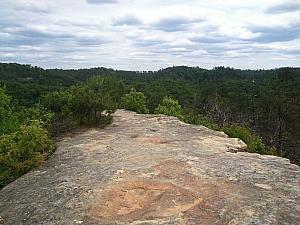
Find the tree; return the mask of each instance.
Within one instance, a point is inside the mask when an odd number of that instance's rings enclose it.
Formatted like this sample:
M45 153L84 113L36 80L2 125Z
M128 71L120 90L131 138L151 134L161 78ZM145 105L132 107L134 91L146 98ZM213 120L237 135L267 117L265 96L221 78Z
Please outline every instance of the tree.
M300 93L298 84L295 75L290 68L281 68L270 84L270 90L269 96L271 96L271 108L268 122L271 124L268 126L272 127L272 143L276 148L280 150L280 155L286 156L288 154L286 151L293 153L295 155L289 155L289 158L298 158L300 154L299 152L300 138L299 126L300 122L300 118L299 114L300 110Z
M98 119L102 112L105 110L109 112L113 111L116 109L122 95L123 95L124 89L124 84L119 80L112 77L103 77L95 76L97 77L92 77L87 80L86 84L88 88L90 91L90 96L89 101L93 116L93 120L96 124L98 123Z
M146 98L142 92L139 92L134 89L131 89L130 92L122 97L121 104L125 109L134 111L138 113L149 113L149 111L146 105Z
M161 114L178 117L179 118L181 119L182 117L182 111L181 106L178 102L178 101L170 97L166 96L165 96L161 103L155 110L155 114Z
M42 97L42 105L52 112L56 114L56 117L66 117L71 113L70 109L71 105L71 101L72 102L74 97L70 92L69 90L57 90L59 91L54 91L47 94Z

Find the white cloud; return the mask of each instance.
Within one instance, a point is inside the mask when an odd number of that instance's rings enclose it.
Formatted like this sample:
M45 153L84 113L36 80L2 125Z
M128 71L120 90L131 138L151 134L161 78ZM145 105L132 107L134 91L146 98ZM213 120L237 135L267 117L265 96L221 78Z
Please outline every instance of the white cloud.
M50 11L52 6L51 1L45 0L40 1L32 0L17 0L14 2L13 0L15 7L15 8L17 11L19 10L35 12L43 12L45 13Z
M172 65L189 65L211 67L219 65L232 66L243 68L263 68L284 66L300 66L300 39L299 35L300 31L300 15L297 9L298 0L275 1L271 0L264 1L256 0L217 0L213 1L207 0L200 1L192 0L188 2L181 0L84 0L80 1L66 0L1 0L0 5L0 61L14 61L48 67L70 67L74 68L96 66L103 66L121 69L142 70L157 69Z
M87 0L87 3L94 4L115 4L120 2L117 0Z
M120 17L116 17L118 18L113 19L113 21L112 25L117 26L124 26L122 25L134 26L142 24L143 22L142 20L133 14L126 14Z

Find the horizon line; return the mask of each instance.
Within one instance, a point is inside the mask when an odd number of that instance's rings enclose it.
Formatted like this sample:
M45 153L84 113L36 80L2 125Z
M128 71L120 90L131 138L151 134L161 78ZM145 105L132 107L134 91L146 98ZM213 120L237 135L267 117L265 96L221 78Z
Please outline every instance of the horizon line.
M119 69L110 67L100 66L96 66L77 68L69 68L57 67L53 68L49 67L49 68L31 64L15 62L0 62L0 64L16 64L26 66L36 67L40 68L44 70L86 70L100 68L108 69L116 71L136 72L156 72L167 69L172 68L178 67L197 68L207 70L213 70L217 68L221 68L232 69L236 70L249 71L272 70L276 70L284 68L300 69L300 67L296 66L297 67L289 66L283 66L271 68L256 68L258 69L242 68L244 69L234 67L221 65L215 66L211 68L207 68L199 66L190 66L182 64L183 65L178 65L168 66L155 70L133 70Z

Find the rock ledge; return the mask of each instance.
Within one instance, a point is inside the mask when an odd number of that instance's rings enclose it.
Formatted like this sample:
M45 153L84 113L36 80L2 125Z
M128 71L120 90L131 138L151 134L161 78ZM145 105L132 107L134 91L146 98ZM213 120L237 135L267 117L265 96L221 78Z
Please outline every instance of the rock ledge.
M88 225L105 224L117 224L148 225L152 224L171 225L200 225L226 224L231 225L278 224L300 224L300 168L285 159L273 156L265 156L238 151L246 147L244 143L236 139L228 138L224 133L213 131L204 127L185 124L172 117L157 115L139 115L130 111L118 110L114 115L114 123L104 130L92 129L67 136L57 142L58 149L48 161L38 169L30 172L2 189L0 193L0 223L11 225L21 224L36 225L59 225L84 224Z

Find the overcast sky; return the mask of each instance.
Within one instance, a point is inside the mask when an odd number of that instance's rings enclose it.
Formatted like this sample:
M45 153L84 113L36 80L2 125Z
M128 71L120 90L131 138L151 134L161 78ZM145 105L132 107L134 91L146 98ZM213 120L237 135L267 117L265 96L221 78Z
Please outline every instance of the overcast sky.
M15 62L35 65L47 68L80 68L104 66L116 69L139 70L155 70L175 65L199 66L205 68L211 68L222 65L238 68L271 68L285 66L300 67L300 0L187 0L38 0L0 0L0 62Z

